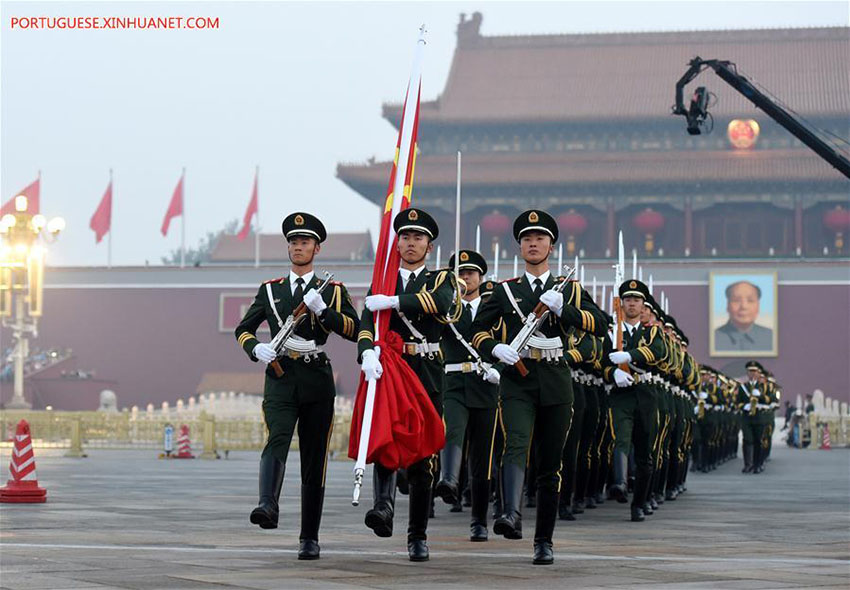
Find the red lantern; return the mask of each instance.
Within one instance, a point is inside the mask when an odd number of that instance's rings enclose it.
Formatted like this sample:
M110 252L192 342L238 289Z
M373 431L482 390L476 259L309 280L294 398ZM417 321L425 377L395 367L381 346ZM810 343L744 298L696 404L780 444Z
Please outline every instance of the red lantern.
M483 218L481 225L482 229L489 234L500 236L511 230L511 221L509 217L497 211L494 211Z
M665 219L662 214L650 208L648 208L635 215L633 219L634 226L645 234L645 248L647 253L651 254L654 248L654 241L653 234L659 231L664 227Z
M826 212L823 217L823 222L826 227L835 233L835 248L840 252L843 248L843 232L850 229L850 211L846 210L840 205L833 209Z
M574 255L575 249L575 237L581 234L587 229L588 225L587 219L582 215L578 213L573 209L570 210L560 215L557 220L558 224L567 235L567 252L570 256Z

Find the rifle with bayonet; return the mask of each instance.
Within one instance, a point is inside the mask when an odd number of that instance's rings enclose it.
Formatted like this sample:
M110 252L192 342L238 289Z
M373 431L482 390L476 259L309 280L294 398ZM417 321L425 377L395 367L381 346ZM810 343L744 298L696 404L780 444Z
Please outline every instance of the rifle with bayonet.
M616 319L614 344L617 351L623 351L623 315L619 293L619 288L624 280L624 253L623 234L619 231L618 248L618 262L613 266L615 276L612 288L614 318ZM628 373L632 373L627 363L623 363L617 367Z
M294 350L297 350L297 343L293 341L288 343L287 342L301 323L307 316L308 309L305 303L302 301L280 326L280 329L270 343L279 357L287 344ZM316 289L317 293L321 294L331 282L333 274L325 271L325 279ZM278 361L274 360L270 365L278 378L283 376L283 370Z
M536 332L542 327L550 312L549 307L539 301L533 310L525 319L523 326L510 344L510 347L519 353L529 344L529 342ZM564 265L564 270L567 271L565 279L556 285L553 290L559 293L563 293L571 278L575 273L577 269ZM523 377L528 376L528 371L521 358L514 366Z

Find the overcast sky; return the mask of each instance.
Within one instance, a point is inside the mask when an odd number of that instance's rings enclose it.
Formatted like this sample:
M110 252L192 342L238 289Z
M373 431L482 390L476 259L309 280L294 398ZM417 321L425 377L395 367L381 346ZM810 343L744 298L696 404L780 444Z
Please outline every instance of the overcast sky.
M429 32L423 74L423 101L436 98L444 86L456 41L455 32L460 13L483 12L483 35L821 26L848 25L848 2L608 2L250 3L2 2L2 16L2 146L2 201L6 201L42 172L42 213L65 216L68 229L49 253L53 265L105 265L106 241L96 246L88 222L107 185L109 167L114 169L113 264L157 264L167 251L179 246L179 222L164 239L158 230L182 167L186 166L186 245L195 245L202 235L244 215L256 165L260 166L260 222L265 232L277 231L285 214L302 208L321 216L330 231L376 231L377 209L334 177L337 163L392 158L396 131L379 115L382 102L402 100L419 25L424 22ZM14 16L218 16L219 31L12 30L9 23Z

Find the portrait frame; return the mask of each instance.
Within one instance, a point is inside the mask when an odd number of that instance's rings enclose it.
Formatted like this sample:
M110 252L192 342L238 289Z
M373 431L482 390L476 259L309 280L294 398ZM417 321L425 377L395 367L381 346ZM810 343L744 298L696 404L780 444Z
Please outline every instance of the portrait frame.
M711 271L709 283L709 353L711 357L778 357L778 283L776 271L745 270L731 269ZM758 315L752 323L752 327L742 334L732 322L728 310L727 288L740 283L748 283L757 287L760 291Z

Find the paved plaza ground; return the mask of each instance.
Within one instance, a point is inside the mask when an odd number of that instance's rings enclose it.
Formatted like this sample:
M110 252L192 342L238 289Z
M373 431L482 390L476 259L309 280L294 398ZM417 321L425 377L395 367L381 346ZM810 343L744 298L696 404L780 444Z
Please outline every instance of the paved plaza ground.
M550 567L530 565L533 509L525 509L526 540L511 541L491 536L490 542L474 544L467 540L469 511L453 515L441 502L429 528L432 561L415 565L407 560L405 538L407 497L399 496L395 537L380 540L362 525L371 497L371 485L358 508L351 505L351 461L334 461L329 464L327 497L321 534L322 559L313 563L296 561L299 515L297 454L290 459L284 490L280 529L265 532L249 524L247 516L256 502L257 453L231 453L228 460L157 461L155 452L91 450L88 459L63 459L61 451L36 450L39 481L49 491L46 505L0 505L0 588L14 590L81 588L172 589L279 589L408 588L417 589L493 588L497 589L598 588L691 589L850 588L850 450L804 451L777 446L766 471L757 477L740 474L740 461L727 463L711 474L689 474L688 492L674 502L667 502L643 524L629 523L627 506L609 502L571 522L558 522L555 538L556 563ZM7 449L0 457L4 470L10 458Z

